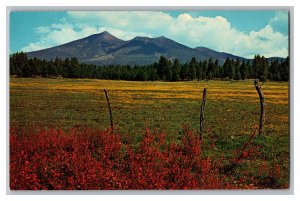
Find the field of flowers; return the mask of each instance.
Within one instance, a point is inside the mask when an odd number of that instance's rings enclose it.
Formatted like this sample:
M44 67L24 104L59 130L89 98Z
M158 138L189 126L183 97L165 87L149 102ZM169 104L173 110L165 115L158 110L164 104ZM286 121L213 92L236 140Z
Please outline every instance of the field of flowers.
M262 87L267 105L265 126L263 135L252 137L259 120L259 100L252 81L238 82L213 81L189 82L133 82L78 79L74 80L70 79L10 78L10 186L12 190L57 189L234 189L289 188L289 114L288 83L265 83ZM205 86L208 90L206 102L203 140L199 140L199 110L202 96L201 92ZM107 89L111 104L115 131L108 130L110 124L107 106L103 90Z

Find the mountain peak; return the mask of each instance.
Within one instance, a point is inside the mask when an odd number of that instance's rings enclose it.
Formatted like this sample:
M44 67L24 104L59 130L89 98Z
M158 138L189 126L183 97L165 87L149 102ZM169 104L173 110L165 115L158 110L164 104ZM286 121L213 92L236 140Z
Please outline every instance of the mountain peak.
M111 35L108 31L104 31L100 34L110 34Z
M91 38L97 38L107 40L122 40L118 38L109 33L110 32L105 31L100 33L99 33L91 35L91 36L88 37Z
M102 31L104 32L99 33L99 35L106 36L114 36L107 31Z

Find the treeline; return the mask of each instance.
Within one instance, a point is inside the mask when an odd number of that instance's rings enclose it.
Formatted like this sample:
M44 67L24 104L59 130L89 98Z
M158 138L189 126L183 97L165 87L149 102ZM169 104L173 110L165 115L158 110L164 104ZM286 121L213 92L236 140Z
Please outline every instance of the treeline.
M35 76L50 77L55 77L59 76L67 78L84 78L105 79L118 80L153 81L157 80L172 81L195 80L225 79L232 80L258 79L264 82L267 80L274 81L289 81L289 56L284 60L277 60L275 59L270 61L263 56L256 55L252 61L248 60L231 59L227 58L223 65L219 64L218 60L207 59L209 60L198 61L194 58L182 65L178 59L170 60L163 56L160 57L159 61L152 64L144 66L116 65L101 66L90 64L80 63L76 57L63 59L58 58L48 61L35 58L28 59L26 54L22 52L20 53L15 53L10 56L10 75L14 75L18 77L31 77Z

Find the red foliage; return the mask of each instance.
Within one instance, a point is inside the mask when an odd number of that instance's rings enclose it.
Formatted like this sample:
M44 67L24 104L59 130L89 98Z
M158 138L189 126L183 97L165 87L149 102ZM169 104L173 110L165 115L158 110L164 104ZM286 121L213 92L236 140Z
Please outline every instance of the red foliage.
M240 181L234 182L232 176L228 176L219 172L222 165L222 160L211 159L202 155L201 146L201 142L198 135L190 131L186 130L183 136L180 144L166 144L164 133L158 134L152 133L147 129L142 140L136 148L122 140L120 134L111 132L110 130L102 131L85 130L81 131L74 129L67 132L51 129L38 131L30 130L10 129L10 188L13 190L39 190L43 189L54 190L67 190L80 189L85 190L120 189L130 189L134 190L141 189L220 189L253 188L251 185L237 185ZM279 175L280 170L278 167L275 172ZM243 155L245 157L249 154L245 152ZM124 139L127 141L131 139Z

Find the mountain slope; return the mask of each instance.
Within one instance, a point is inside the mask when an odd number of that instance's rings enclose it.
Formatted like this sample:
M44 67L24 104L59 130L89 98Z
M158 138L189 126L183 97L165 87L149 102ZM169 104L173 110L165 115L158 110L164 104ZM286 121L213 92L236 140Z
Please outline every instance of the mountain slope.
M227 53L223 52L219 52L205 47L198 47L194 48L194 49L205 58L216 58L218 59L220 63L224 63L227 58L234 59L235 61L238 57L241 60L245 59L246 60L248 59L241 57Z
M116 64L143 65L150 64L158 61L160 55L163 55L170 59L178 58L182 63L190 61L193 56L198 60L202 60L211 58L215 60L218 59L222 64L227 57L234 59L238 57L227 53L218 52L204 47L191 48L164 37L153 38L143 37L136 37L128 41L124 41L119 39L107 32L101 32L103 33L96 34L74 41L62 45L38 51L30 52L27 53L28 57L31 58L35 57L48 60L57 58L63 58L77 57L80 62L97 64L102 65Z
M38 51L26 53L30 57L35 57L45 59L47 60L56 58L57 57L62 58L73 57L77 57L81 61L89 60L95 58L108 55L115 49L126 42L115 37L107 32L102 32L102 33L89 36L85 38L70 42L65 44L50 48Z

